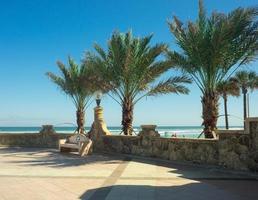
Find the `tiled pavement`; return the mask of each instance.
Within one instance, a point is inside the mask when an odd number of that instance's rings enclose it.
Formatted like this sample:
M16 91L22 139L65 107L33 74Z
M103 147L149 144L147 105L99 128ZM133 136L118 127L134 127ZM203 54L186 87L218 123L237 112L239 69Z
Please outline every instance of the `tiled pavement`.
M210 167L202 167L178 164L159 160L134 157L107 155L96 154L82 158L74 154L60 154L57 150L49 149L17 148L6 148L2 147L0 150L0 200L15 200L24 199L28 200L48 199L52 200L61 199L73 200L74 199L85 199L96 200L100 199L115 200L127 200L142 199L150 200L154 199L163 200L183 200L187 199L196 200L217 200L249 200L258 199L258 182L255 176L231 174L226 171L219 171Z

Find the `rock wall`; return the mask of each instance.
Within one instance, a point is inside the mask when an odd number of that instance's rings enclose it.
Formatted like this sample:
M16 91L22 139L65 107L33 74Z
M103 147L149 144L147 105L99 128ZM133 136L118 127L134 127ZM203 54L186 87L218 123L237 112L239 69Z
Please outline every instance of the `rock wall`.
M120 153L160 158L168 160L179 161L184 161L201 164L215 165L230 169L241 170L249 170L258 172L258 118L249 118L247 121L246 131L236 131L222 130L218 131L219 139L197 139L175 138L161 138L157 131L155 131L155 126L146 125L142 126L142 130L139 134L139 136L125 136L103 135L100 137L96 137L94 143L94 151ZM59 139L64 139L72 134L56 134L52 126L44 126L40 133L34 133L30 134L26 133L22 134L0 134L0 145L9 146L42 147L57 148Z
M224 167L227 168L241 170L248 170L249 168L254 168L254 166L252 167L252 159L250 159L250 153L249 149L250 139L250 135L243 132L235 131L220 131L219 134L218 151L219 149L219 165Z
M249 157L251 160L249 164L249 168L250 168L255 171L258 171L258 118L249 118L246 120L247 126L247 132L248 132L250 136L249 151Z
M95 146L95 150L99 151L121 153L138 155L142 156L155 157L169 160L180 161L190 161L195 163L206 164L217 164L219 156L218 155L218 140L192 139L181 139L173 138L169 139L165 138L130 136L103 136L102 141L98 146Z
M95 145L95 151L112 152L119 153L132 154L142 156L154 157L176 161L184 161L201 164L217 165L229 169L258 171L258 120L250 122L250 131L238 130L233 131L227 130L222 130L218 131L219 139L196 139L174 138L160 138L158 133L154 130L144 131L140 132L139 136L103 136L101 140L96 141L98 145Z
M31 147L39 147L54 148L58 148L59 139L63 139L71 135L71 134L56 134L52 126L43 126L42 130L38 133L22 133L24 134L4 133L0 134L0 146L12 146Z

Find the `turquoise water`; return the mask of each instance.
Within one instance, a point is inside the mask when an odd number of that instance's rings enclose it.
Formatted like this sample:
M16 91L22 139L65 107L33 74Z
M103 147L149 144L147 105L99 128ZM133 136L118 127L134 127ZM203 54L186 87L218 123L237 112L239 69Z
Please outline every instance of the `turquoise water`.
M172 135L176 135L176 137L189 138L197 138L200 134L202 131L202 127L200 126L158 126L157 129L161 136L162 137L170 138ZM0 127L0 133L32 133L39 132L41 128L42 127ZM76 128L74 127L55 127L56 132L63 133L72 133L74 132ZM121 127L119 126L110 126L112 127L108 127L108 128L112 134L117 135L121 134ZM136 126L135 128L134 126L134 130L136 134L141 130L141 128ZM231 129L242 129L242 127L240 126L234 126L236 127L231 127ZM86 127L86 131L90 131L90 127ZM223 127L218 127L221 128L225 128Z

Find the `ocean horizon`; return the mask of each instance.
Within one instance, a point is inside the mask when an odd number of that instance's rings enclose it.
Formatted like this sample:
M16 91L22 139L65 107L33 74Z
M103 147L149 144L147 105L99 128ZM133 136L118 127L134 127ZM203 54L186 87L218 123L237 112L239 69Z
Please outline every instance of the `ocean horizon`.
M157 126L156 130L158 131L161 136L161 137L165 137L167 138L172 137L172 135L179 137L194 138L196 138L201 134L202 130L202 126ZM6 133L11 134L32 133L37 133L41 130L42 126L2 126L4 127L0 127L0 134ZM57 133L74 133L77 127L73 126L55 126L54 128ZM121 126L109 126L108 128L110 132L114 135L118 135L121 134L122 130L121 131ZM138 133L141 129L141 127L139 126L134 126L134 134ZM233 126L229 128L231 129L238 130L244 128L241 126ZM89 131L91 127L86 127L85 128L87 133ZM218 128L222 129L226 127L222 126L218 126Z

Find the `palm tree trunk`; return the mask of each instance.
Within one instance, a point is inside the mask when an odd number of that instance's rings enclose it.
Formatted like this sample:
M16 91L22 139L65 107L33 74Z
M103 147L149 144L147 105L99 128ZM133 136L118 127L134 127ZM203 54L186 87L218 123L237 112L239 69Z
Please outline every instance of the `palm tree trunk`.
M243 117L245 121L247 117L247 107L246 103L247 105L246 96L246 92L244 92L243 95Z
M77 132L80 134L84 134L85 129L84 131L85 118L85 115L84 110L80 109L78 109L76 114L77 118Z
M228 117L227 104L227 96L225 93L223 96L224 103L224 107L225 119L225 123L226 129L229 129Z
M132 98L129 98L125 97L123 102L122 109L122 129L124 134L127 135L132 135L133 129L132 125L133 119L133 103L131 99Z
M243 110L244 124L244 129L245 127L245 121L247 117L247 100L246 102L247 89L243 87L242 89L243 97Z
M219 98L216 92L212 91L205 93L202 98L202 106L203 110L202 113L203 121L202 125L204 126L204 130L205 138L213 138L213 132L215 132L217 123L218 115L218 102Z

